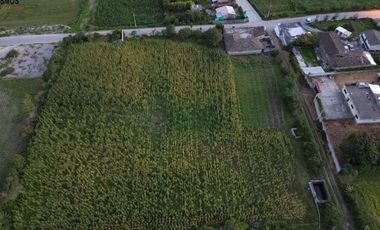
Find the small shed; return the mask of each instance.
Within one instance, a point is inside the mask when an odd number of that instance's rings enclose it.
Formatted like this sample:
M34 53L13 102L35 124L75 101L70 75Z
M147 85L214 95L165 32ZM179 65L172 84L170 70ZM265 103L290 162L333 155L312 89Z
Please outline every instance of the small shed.
M312 180L308 182L309 190L311 193L315 201L315 202L320 204L325 203L329 201L329 196L328 192L326 188L326 184L324 180Z
M216 8L216 17L218 18L222 18L226 19L234 17L236 14L236 13L233 7L231 6L224 6L222 7Z
M351 32L340 26L335 29L335 34L336 32L338 36L345 39L349 38L352 34L352 32Z

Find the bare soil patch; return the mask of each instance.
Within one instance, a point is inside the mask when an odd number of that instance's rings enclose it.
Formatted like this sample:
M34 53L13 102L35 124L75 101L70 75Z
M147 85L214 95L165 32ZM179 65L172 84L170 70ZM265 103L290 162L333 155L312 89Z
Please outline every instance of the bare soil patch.
M344 157L340 149L340 146L343 142L346 139L351 135L355 133L370 133L368 134L376 133L380 132L380 124L356 124L353 120L349 120L326 121L325 120L325 124L329 135L332 140L335 149L337 153L339 158L344 162Z
M354 73L337 75L335 76L335 80L340 89L341 88L343 87L343 85L352 84L359 82L372 82L374 83L379 81L377 74L378 71L375 72L366 72Z

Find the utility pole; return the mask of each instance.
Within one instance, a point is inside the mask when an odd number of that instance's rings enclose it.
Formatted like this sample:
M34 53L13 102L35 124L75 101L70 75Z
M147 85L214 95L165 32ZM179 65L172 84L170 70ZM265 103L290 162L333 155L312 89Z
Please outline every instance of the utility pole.
M133 11L133 15L135 27L137 27L136 17L134 12Z
M124 41L124 31L122 29L121 31L122 35L121 33L122 41L123 43Z

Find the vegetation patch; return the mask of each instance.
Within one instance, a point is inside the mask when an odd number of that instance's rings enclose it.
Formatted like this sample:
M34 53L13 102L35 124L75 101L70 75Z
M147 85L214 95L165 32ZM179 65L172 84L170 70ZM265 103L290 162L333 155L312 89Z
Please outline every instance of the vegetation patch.
M380 228L380 181L379 179L380 175L379 171L380 167L380 134L357 133L352 135L344 141L341 147L348 161L345 167L346 175L349 179L344 179L344 184L345 192L349 201L353 206L356 219L356 224L362 229L376 229Z
M353 20L349 19L351 20L328 21L317 22L313 25L320 29L326 31L335 31L336 28L340 26L344 28L353 33L351 37L356 37L360 35L360 33L361 33L368 30L377 29L377 27L373 20L369 19L359 19Z
M7 174L10 166L13 161L15 154L19 154L25 152L27 133L23 133L23 130L29 126L29 122L31 122L35 115L35 105L37 102L37 94L41 89L42 83L40 79L20 79L16 80L6 79L2 79L0 82L0 158L0 185L2 185Z
M126 1L122 0L111 1L105 0L98 0L95 13L95 25L102 27L111 26L129 26L131 27L135 25L135 19L138 26L147 26L151 25L151 26L159 24L163 19L163 13L162 2L159 0L130 0Z
M308 0L273 0L269 1L265 0L249 0L259 11L265 18L279 18L295 16L300 15L309 15L317 13L326 13L335 12L350 11L371 9L376 8L380 8L380 2L377 0L360 1L356 0L322 0L318 1Z
M20 2L17 6L20 10L4 9L0 10L0 27L11 28L33 26L37 26L59 24L69 24L74 23L77 19L79 12L80 4L81 0L24 0Z
M158 26L172 24L187 24L185 25L194 24L205 24L210 21L210 17L206 14L204 9L199 11L191 11L191 7L195 4L202 4L206 6L210 5L210 1L200 0L193 1L183 0L178 0L174 1L170 0L117 0L113 1L103 0L98 0L95 14L94 25L101 27L117 27L124 26L131 27L154 26Z
M269 127L280 128L285 126L284 113L282 107L282 102L278 93L281 88L279 81L282 79L278 79L281 74L280 70L277 65L273 62L271 58L264 58L260 56L251 56L247 57L233 59L234 67L235 65L237 90L239 97L240 107L243 122L246 127L253 127L258 128Z
M223 52L195 45L158 40L131 41L119 46L107 44L90 44L78 45L69 50L67 59L58 77L49 78L52 85L36 131L36 135L29 149L27 159L28 163L22 174L23 194L15 205L13 218L16 228L116 228L121 226L133 229L140 228L168 229L173 228L192 228L203 224L217 225L232 217L251 223L302 222L306 211L294 188L293 157L289 149L290 142L280 131L260 129L244 129L241 121L231 62Z

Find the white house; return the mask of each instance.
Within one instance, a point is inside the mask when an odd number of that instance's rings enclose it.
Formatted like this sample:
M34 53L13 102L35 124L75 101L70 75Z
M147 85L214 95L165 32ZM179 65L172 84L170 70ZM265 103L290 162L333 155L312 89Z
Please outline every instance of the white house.
M276 25L275 29L274 29L277 36L280 40L283 45L286 46L290 44L296 40L301 36L304 34L305 34L309 33L303 29L299 23L293 23L285 24L281 23L277 25Z
M344 28L339 26L339 28L338 26L335 30L335 34L336 32L338 36L345 39L349 38L352 34L353 33L349 31Z
M366 31L360 35L360 39L362 44L365 48L368 51L374 53L380 53L380 31L374 30L368 30L370 31Z
M233 7L231 6L224 6L222 7L216 8L216 16L217 18L221 17L226 18L230 18L236 15L236 13Z

